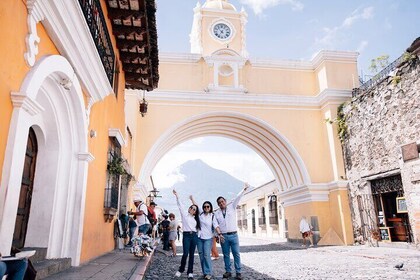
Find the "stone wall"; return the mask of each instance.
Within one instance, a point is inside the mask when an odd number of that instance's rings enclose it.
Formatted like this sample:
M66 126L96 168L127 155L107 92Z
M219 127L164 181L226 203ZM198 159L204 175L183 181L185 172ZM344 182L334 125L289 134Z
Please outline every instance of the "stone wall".
M352 212L355 235L355 240L360 240L362 229L362 223L367 224L372 228L376 227L376 215L374 211L370 185L370 181L376 179L398 174L402 177L404 193L408 206L410 223L413 231L414 240L417 246L420 242L420 160L416 156L409 160L403 160L401 147L410 143L416 143L415 147L420 146L420 64L418 56L404 62L393 72L393 76L387 77L375 86L368 90L358 92L351 102L345 106L343 110L347 127L347 131L343 146Z

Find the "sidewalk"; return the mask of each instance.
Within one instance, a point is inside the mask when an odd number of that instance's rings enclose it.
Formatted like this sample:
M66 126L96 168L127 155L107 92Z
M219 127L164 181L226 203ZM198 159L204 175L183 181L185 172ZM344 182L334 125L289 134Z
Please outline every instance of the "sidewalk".
M54 280L83 280L88 279L97 280L141 280L150 264L152 257L156 250L153 251L150 256L140 259L131 254L129 249L117 249L78 267L77 266L43 279Z

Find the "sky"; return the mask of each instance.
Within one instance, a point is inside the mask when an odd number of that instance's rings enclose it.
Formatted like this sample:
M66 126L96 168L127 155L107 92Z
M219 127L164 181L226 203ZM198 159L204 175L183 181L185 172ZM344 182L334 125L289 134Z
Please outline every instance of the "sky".
M359 74L365 80L375 73L370 72L369 67L371 60L382 55L389 55L389 63L398 58L420 34L420 0L354 0L350 1L338 0L313 1L295 0L229 0L239 11L243 6L248 15L248 22L246 27L247 49L251 58L299 60L308 61L321 50L357 51L359 55L358 60ZM226 171L237 178L256 187L273 179L273 175L264 161L249 148L238 142L216 137L205 137L191 140L176 147L162 158L152 173L157 188L168 187L176 180L183 179L175 174L168 175L175 168L185 161L200 158L212 167ZM157 0L157 23L159 52L190 53L189 35L193 18L193 8L197 5L197 0ZM201 5L206 1L200 0Z

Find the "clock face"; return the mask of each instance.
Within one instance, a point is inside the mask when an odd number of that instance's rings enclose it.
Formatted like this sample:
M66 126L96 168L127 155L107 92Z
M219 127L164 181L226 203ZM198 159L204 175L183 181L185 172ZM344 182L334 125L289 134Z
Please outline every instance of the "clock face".
M231 30L229 26L223 23L217 23L213 28L213 32L216 37L223 40L228 39L231 35L232 34Z

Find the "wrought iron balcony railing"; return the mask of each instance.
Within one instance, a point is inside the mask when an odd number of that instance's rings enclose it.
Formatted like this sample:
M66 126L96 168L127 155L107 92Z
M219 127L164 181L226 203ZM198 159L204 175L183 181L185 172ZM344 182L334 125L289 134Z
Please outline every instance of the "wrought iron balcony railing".
M103 12L101 7L100 0L79 0L80 5L86 20L88 26L100 57L107 76L110 83L111 87L113 86L114 70L115 66L115 56L110 37L108 30Z
M385 78L393 71L402 63L404 59L404 55L402 55L394 61L387 66L382 70L370 79L362 84L360 85L359 89L354 90L353 92L353 96L356 96L360 91L361 90L365 91L368 90L373 87L379 83Z

